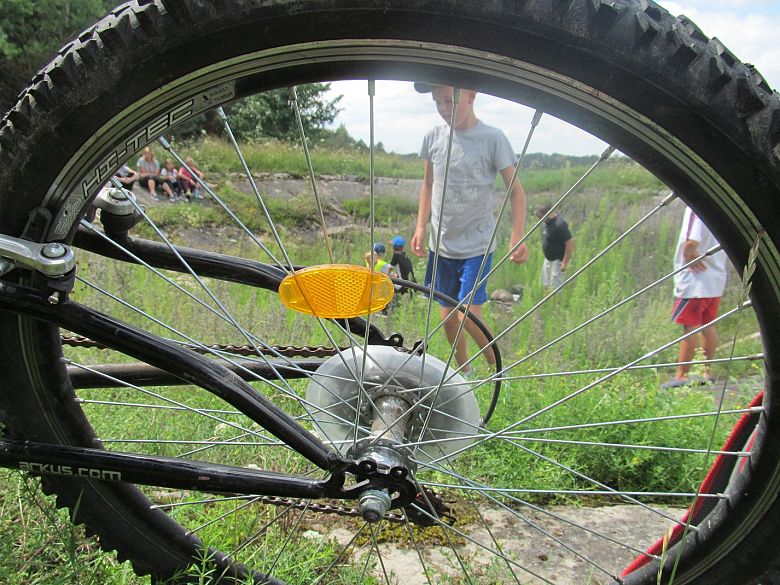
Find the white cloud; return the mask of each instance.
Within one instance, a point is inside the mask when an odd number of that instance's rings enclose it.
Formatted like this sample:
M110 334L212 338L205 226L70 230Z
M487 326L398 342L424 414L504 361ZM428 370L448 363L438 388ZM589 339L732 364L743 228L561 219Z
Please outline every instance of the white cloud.
M773 87L780 87L780 59L777 59L776 37L780 28L780 7L775 0L677 0L659 2L674 15L684 14L696 22L708 36L717 36L740 60L754 64ZM410 83L377 81L375 104L375 142L382 142L386 149L402 153L417 152L424 133L430 127L441 122L428 95L417 94ZM573 155L600 154L606 146L603 142L561 121L546 116L538 128L530 148L531 152L559 152ZM517 152L523 147L533 112L526 108L487 96L480 96L476 107L477 115L487 123L504 129ZM345 125L352 136L369 142L369 104L366 81L334 82L333 93L345 95L340 105L345 109L335 123Z

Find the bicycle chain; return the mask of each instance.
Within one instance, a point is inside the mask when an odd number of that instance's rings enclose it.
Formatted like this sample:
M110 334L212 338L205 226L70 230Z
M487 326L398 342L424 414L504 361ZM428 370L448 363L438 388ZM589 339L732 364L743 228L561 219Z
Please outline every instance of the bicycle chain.
M190 344L183 344L187 348L200 353L207 353L211 351L223 351L245 356L269 355L293 358L322 358L335 355L340 349L322 346L274 346L267 348L256 348L249 345L221 344L198 346ZM303 510L309 510L319 513L347 517L362 517L359 509L342 505L326 504L273 496L259 496L258 500L273 506ZM449 514L450 509L436 493L426 488L424 496L419 494L415 505L424 509L429 509L428 501L436 511L432 514L445 519L450 523L454 522L454 517ZM61 334L62 344L73 347L93 348L102 350L110 348L85 336ZM407 514L386 513L382 519L395 523L405 523L408 518ZM417 519L412 521L418 524L430 524L419 511L415 510Z
M433 526L437 524L435 518L452 526L456 519L451 513L450 507L445 504L441 497L429 488L424 488L424 494L418 494L414 502L415 506L407 508L405 514L393 513L386 513L382 519L389 522L400 523L410 522L422 526ZM308 510L324 514L334 515L342 517L361 517L360 509L339 505L308 502L298 499L293 499L274 496L259 496L258 500L264 503L280 507L302 510ZM427 514L421 511L426 510ZM433 507L433 512L429 509Z
M333 515L344 517L361 517L361 513L357 508L331 504L325 504L297 499L292 499L273 496L261 496L257 499L263 503L280 507L312 511L317 513ZM401 523L405 522L406 516L402 514L390 513L386 513L382 519L396 523Z
M271 346L267 348L256 348L250 345L220 344L204 345L182 344L182 346L198 353L208 353L212 351L221 351L244 356L255 356L260 355L293 358L310 358L314 357L321 358L333 356L344 349L321 346ZM61 337L62 344L74 347L82 347L100 349L109 349L108 347L90 338L78 335L63 335Z

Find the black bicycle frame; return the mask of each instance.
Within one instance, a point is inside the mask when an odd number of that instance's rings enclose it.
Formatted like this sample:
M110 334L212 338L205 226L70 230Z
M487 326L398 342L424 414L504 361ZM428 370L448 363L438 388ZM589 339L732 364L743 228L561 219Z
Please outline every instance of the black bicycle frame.
M186 383L198 385L224 400L318 467L331 474L330 480L318 481L292 476L160 457L110 452L96 449L8 441L0 442L0 465L39 473L139 483L186 489L197 489L294 497L354 497L350 490L343 490L344 474L355 469L355 463L342 458L310 433L276 405L255 391L236 374L223 366L175 344L65 298L58 304L51 304L40 291L0 280L0 309L36 318L78 333L176 376Z
M39 475L54 475L85 479L133 483L184 490L195 490L207 492L309 498L339 498L352 497L351 492L342 490L344 476L340 473L334 473L325 481L274 473L181 459L114 452L96 449L17 441L0 441L0 466L17 469Z

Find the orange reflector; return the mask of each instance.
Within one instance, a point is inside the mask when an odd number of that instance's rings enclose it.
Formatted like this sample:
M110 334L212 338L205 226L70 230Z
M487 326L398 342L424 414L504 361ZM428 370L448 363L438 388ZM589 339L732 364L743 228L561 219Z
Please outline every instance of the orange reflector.
M366 267L343 264L332 264L309 267L299 270L284 278L280 285L278 292L283 304L293 310L323 318L349 318L369 314L383 309L390 301L394 294L394 286L389 277L383 273L373 271Z

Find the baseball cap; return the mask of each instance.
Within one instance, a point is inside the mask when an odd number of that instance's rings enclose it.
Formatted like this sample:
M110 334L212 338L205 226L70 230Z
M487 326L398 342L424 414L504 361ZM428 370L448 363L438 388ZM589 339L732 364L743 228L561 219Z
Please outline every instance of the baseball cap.
M384 244L380 242L377 242L373 244L373 248L374 252L379 253L383 253L387 250L386 249Z
M405 244L405 238L399 235L392 238L391 243L394 248L399 248L404 246Z
M419 82L414 82L414 89L419 93L431 93L434 87L449 87L446 83L439 84L435 83ZM478 91L476 90L471 90L462 86L461 90L466 91Z

